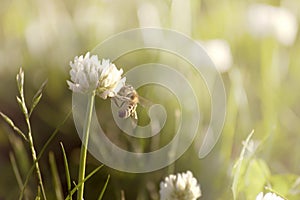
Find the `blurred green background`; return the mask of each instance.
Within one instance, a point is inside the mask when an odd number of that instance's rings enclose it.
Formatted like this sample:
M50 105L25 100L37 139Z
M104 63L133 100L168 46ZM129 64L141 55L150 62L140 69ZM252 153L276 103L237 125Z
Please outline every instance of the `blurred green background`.
M262 184L272 186L273 177L281 177L282 188L292 186L300 171L300 122L300 62L299 58L300 44L298 32L293 41L288 44L279 39L276 34L282 30L293 31L278 19L279 28L276 32L261 30L260 34L253 34L253 26L249 25L252 16L258 25L267 19L257 20L254 15L249 17L248 9L254 2L288 9L295 17L298 27L300 16L300 2L296 0L242 0L143 0L137 1L111 0L38 0L1 0L0 15L0 111L8 115L22 130L26 130L24 119L15 99L17 92L15 76L21 66L25 72L25 89L26 99L29 103L32 97L44 80L48 79L42 100L33 114L32 120L35 145L38 152L54 130L71 109L71 93L65 81L69 78L69 63L76 55L80 55L92 50L96 45L112 35L132 28L145 27L158 27L176 30L185 34L198 41L221 39L226 41L230 47L232 60L228 69L222 71L222 77L224 81L227 95L227 115L223 132L215 148L206 158L199 160L197 154L201 138L196 138L194 143L185 154L170 167L146 174L129 174L105 167L86 183L85 199L95 199L105 182L108 173L111 177L104 199L121 199L121 190L127 199L158 199L159 183L169 173L191 170L201 185L203 199L232 199L232 167L242 148L242 142L252 130L256 130L252 139L259 147L254 157L262 159L268 166L273 176ZM27 144L22 145L22 140L1 119L0 126L0 199L17 199L19 190L10 162L9 154L14 151L23 180L32 162ZM69 118L62 128L41 159L41 168L49 199L55 199L49 163L49 151L54 152L63 189L66 196L66 183L62 155L59 142L63 142L67 152L72 179L77 180L78 161L81 142L74 127L72 118ZM121 66L125 71L138 64L156 61L155 53L145 51L135 52L116 61L117 66ZM152 150L147 142L132 142L123 139L122 133L112 126L109 115L102 123L113 131L112 136L123 148L132 150L134 145L142 144L145 151ZM147 92L147 88L141 88L141 93L148 98L170 106L166 109L171 113L176 105L170 94L163 98L156 94L158 89L153 88ZM204 95L200 107L206 112L210 110L209 98L203 86L200 95ZM88 161L88 172L101 164L90 155ZM29 197L36 194L36 179L33 177L29 185ZM204 130L210 119L209 113L203 117L200 129ZM109 102L97 100L97 105L108 112ZM168 54L170 60L165 63L172 65L185 65ZM292 195L285 191L280 191L292 199L299 199L299 190ZM171 131L177 124L172 117L166 129ZM237 199L251 199L245 190ZM168 135L158 146L166 143L172 135ZM192 77L191 81L197 84L198 77ZM251 180L248 184L245 176L245 186L251 187ZM256 187L250 196L259 193ZM248 176L256 176L252 171Z

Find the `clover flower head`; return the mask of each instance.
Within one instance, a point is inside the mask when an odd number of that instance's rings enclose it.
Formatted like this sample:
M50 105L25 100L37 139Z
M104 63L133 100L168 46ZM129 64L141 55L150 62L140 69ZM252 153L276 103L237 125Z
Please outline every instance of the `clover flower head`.
M195 200L201 196L201 193L200 186L197 182L196 178L194 178L192 172L188 171L185 173L179 173L175 175L172 174L166 177L165 178L160 184L160 199L163 200Z
M212 39L214 40L209 40L202 42L200 42L203 46L214 63L216 67L219 72L225 72L229 70L232 65L233 62L231 50L229 43L225 40L221 39Z
M123 72L122 68L119 71L115 65L116 64L111 63L110 60L102 59L101 68L102 70L100 75L97 89L97 93L101 98L105 99L108 97L114 97L118 92L125 84L126 78L122 78L121 76Z
M126 79L121 77L123 71L122 69L118 70L114 64L107 59L102 59L102 62L98 60L98 55L92 55L91 57L89 51L85 56L81 55L80 57L76 56L73 62L70 62L71 69L70 71L71 81L67 81L70 90L74 92L83 93L90 93L96 90L96 94L100 96L101 98L105 99L108 97L113 97L120 89L125 83Z
M248 27L250 28L250 32L254 35L259 37L272 36L276 38L282 45L290 46L294 44L297 34L298 28L298 24L296 15L286 8L280 7L276 7L264 4L253 4L248 8L247 13L247 19Z
M264 195L264 194L265 193L261 192L257 195L256 200L285 200L281 197L276 195L276 194L269 192Z

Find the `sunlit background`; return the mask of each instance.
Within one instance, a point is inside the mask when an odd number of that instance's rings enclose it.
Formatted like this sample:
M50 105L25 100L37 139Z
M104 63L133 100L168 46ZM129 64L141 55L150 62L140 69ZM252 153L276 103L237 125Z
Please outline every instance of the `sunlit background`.
M240 178L238 199L253 199L267 185L290 199L299 199L300 189L298 175L300 175L300 122L300 58L300 44L298 27L300 18L300 2L296 0L176 0L142 0L138 1L110 0L65 1L57 0L30 0L26 1L8 0L1 0L0 14L0 111L8 115L26 133L26 124L16 101L17 89L15 77L21 66L25 72L25 91L26 99L29 105L32 97L44 80L49 79L41 101L32 115L33 133L36 148L38 153L51 134L72 108L71 93L65 81L69 78L69 63L75 56L84 54L109 37L122 31L140 27L158 27L176 30L183 33L197 41L205 48L220 72L224 81L227 95L227 116L221 137L213 151L204 159L199 160L197 156L201 136L197 137L194 143L183 156L170 166L154 172L142 174L131 174L104 167L86 183L85 199L95 199L99 194L109 173L111 177L103 199L121 199L122 193L128 200L159 199L159 184L167 174L191 170L201 185L202 195L201 199L233 199L231 188L234 178L233 165L238 158L243 147L242 141L254 130L251 151L255 151L249 160L262 167L249 167ZM0 123L0 199L18 199L19 189L11 163L10 155L14 154L23 181L32 163L28 146L1 118ZM54 153L64 195L67 195L64 165L59 141L64 144L69 161L72 179L76 182L81 142L77 134L71 116L47 149L40 161L48 199L56 199L49 161L49 151ZM172 133L160 141L130 141L112 122L111 113L106 118L101 122L110 132L110 138L124 149L135 151L149 151L157 149L171 140ZM125 71L136 65L156 61L164 62L172 66L188 65L172 55L163 55L164 61L158 60L154 53L145 50L127 55L114 62ZM166 105L170 118L167 123L166 131L176 129L176 115L177 103L173 96L162 88L144 88L139 91L146 97ZM206 129L210 118L209 97L203 82L196 82L201 77L196 77L190 76L194 84L202 84L199 96L202 100L200 107L204 112L199 132ZM33 175L28 185L28 195L32 200L37 193L36 179ZM101 112L109 113L110 101L97 100L96 104ZM89 156L87 170L90 171L102 163ZM144 124L148 120L143 110L139 108Z

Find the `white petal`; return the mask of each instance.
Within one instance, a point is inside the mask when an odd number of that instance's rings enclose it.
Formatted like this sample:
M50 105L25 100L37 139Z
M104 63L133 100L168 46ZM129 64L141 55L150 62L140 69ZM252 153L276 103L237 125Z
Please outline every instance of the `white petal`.
M261 192L257 195L256 200L263 200L263 194L264 196L263 192Z
M121 88L125 85L126 79L126 77L125 77L121 79L118 83L114 89L114 92L117 93L119 92Z

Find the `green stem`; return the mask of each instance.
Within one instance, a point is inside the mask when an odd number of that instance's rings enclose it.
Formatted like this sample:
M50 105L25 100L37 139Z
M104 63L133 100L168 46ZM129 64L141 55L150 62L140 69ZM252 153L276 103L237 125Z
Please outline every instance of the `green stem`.
M41 189L43 197L44 200L47 200L43 184L42 179L41 173L38 162L35 149L33 140L31 127L30 120L30 115L28 114L28 110L25 102L24 91L24 73L22 69L23 68L21 68L16 78L20 97L17 97L17 101L23 112L28 129L28 140L33 161L34 165L35 166L38 179L39 185ZM40 194L39 188L38 189L38 198ZM21 198L23 194L23 189L20 196ZM13 125L12 121L10 124ZM24 187L23 187L24 189L26 188Z
M32 134L31 127L28 115L26 115L26 121L28 128L28 138L31 152L33 161L35 164L36 171L38 178L39 184L41 188L42 193L44 200L47 200L44 188L41 174L38 161L37 160L36 151L35 151L33 139Z
M38 180L42 193L44 200L47 200L43 184L41 173L37 159L36 153L34 145L34 141L33 140L31 126L28 112L25 101L23 89L23 86L21 86L20 90L21 104L22 102L23 111L25 118L26 123L28 128L28 138L30 149L32 155L33 163L35 163L36 172L37 174Z
M83 198L84 188L84 184L83 182L85 177L86 161L87 153L87 149L89 137L90 127L92 116L93 108L94 104L95 92L93 92L89 97L88 101L86 118L85 121L84 130L82 140L82 144L80 156L79 170L78 179L78 183L81 183L82 181L82 185L79 187L78 192L77 198L78 200L82 200Z
M277 97L276 95L278 91L278 68L277 63L273 61L274 55L278 47L275 41L271 40L266 40L262 43L261 52L262 57L261 60L261 89L262 89L261 93L262 105L263 127L264 138L268 138L271 134L276 132L277 114L276 105L277 101Z

